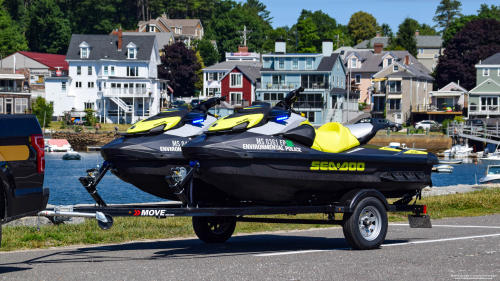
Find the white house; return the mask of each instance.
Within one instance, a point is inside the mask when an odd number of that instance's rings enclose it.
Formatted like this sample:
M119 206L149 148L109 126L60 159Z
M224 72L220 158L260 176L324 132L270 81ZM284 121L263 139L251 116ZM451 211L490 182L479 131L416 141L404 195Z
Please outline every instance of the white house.
M133 123L138 120L159 112L160 100L165 95L166 81L158 79L157 65L161 64L156 36L130 36L122 35L121 29L110 35L73 35L66 56L66 60L69 64L69 75L65 77L47 77L45 82L46 86L46 99L54 104L54 115L63 116L65 112L71 111L76 112L90 108L94 109L102 122L120 122Z

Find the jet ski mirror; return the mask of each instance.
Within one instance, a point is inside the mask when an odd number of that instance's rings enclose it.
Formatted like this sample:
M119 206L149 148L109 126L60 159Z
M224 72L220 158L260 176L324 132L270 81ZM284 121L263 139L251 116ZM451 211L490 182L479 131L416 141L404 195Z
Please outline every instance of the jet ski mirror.
M201 103L194 108L193 111L200 111L207 112L208 110L216 105L220 105L221 101L224 101L228 98L225 96L223 97L217 97L211 98Z
M300 93L304 92L304 88L303 86L299 87L299 88L288 93L285 98L276 105L276 107L281 107L287 109L285 110L289 110L290 109L292 104L297 101L300 97Z

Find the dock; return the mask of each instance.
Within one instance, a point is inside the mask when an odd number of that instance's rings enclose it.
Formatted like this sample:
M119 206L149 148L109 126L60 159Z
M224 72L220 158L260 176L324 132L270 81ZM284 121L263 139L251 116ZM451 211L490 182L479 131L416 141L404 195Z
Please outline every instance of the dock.
M100 151L101 149L101 147L99 146L87 146L87 151Z
M453 145L468 142L484 143L488 143L493 144L498 146L500 143L500 127L498 123L494 125L474 125L456 124L450 123L447 129L447 133L448 137L452 138Z

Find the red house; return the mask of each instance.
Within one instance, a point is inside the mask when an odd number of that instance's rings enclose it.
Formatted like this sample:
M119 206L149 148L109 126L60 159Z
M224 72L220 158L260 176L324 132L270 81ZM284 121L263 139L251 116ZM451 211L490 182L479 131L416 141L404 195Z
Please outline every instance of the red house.
M255 99L255 91L257 82L260 82L260 67L236 65L220 79L221 91L221 96L227 96L227 102L236 107L243 107L250 106Z

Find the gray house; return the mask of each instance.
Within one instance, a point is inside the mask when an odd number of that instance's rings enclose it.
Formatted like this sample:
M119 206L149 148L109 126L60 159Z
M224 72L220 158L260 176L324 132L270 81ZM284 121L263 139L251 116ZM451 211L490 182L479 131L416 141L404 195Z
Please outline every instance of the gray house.
M500 99L500 52L494 55L475 65L476 69L476 87L469 91L469 108L468 112L469 118L474 119L478 118L490 122L496 122L500 116L499 97Z

